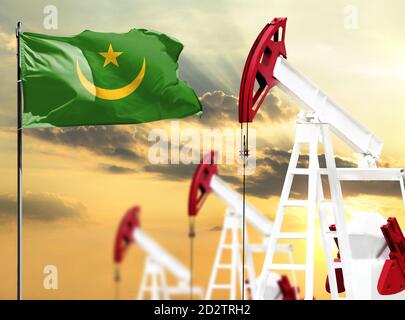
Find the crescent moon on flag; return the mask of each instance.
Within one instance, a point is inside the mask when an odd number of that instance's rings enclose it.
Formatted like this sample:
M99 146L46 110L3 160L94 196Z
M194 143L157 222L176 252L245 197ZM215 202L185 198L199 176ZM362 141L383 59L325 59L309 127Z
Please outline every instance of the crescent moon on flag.
M128 96L134 92L139 86L144 78L146 66L146 61L144 57L142 67L140 71L133 81L126 85L122 87L115 89L109 89L103 88L96 86L86 78L82 72L78 60L76 66L76 71L81 84L89 93L98 98L108 100L116 100L124 98Z

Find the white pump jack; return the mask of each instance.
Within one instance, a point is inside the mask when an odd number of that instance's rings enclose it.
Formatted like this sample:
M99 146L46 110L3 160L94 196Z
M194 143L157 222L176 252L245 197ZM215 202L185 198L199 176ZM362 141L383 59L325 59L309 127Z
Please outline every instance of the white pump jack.
M162 247L140 228L139 215L140 207L136 206L129 209L122 219L116 235L114 253L114 260L117 265L122 262L130 244L136 244L147 254L144 270L139 289L137 299L142 300L149 298L153 300L159 300L157 299L167 300L179 295L185 295L190 293L190 270ZM166 275L168 271L177 281L176 285L172 286L168 284ZM203 297L203 291L201 287L192 287L193 293L198 297Z
M347 223L347 219L340 181L397 181L405 205L404 169L376 168L382 149L383 142L288 63L285 45L286 18L275 18L271 23L267 24L255 41L247 58L242 77L239 100L239 119L241 123L252 122L261 105L272 87L277 86L296 99L304 111L298 115L295 139L278 208L263 267L259 280L257 298L263 300L267 275L272 270L296 270L305 272L305 299L313 299L314 271L314 252L316 217L318 213L321 232L321 236L326 260L330 292L333 299L342 298L340 288L344 281L345 299L379 298L375 293L377 286L376 281L364 276L361 269L357 268L357 256L353 250L360 244L365 247L375 245L374 241L366 241L366 229L359 238L353 237ZM278 239L301 239L306 241L306 255L304 264L277 264L273 262ZM329 129L335 133L339 138L361 156L358 168L337 168ZM306 232L281 232L281 226L286 212L289 207L301 207L307 210L306 227ZM296 199L290 197L293 178L298 175L308 176L308 195L306 199ZM402 273L402 281L400 273L396 277L399 291L405 279L405 263L394 253L393 258ZM298 160L304 145L309 146L309 156L308 167L304 168L298 166ZM396 246L392 246L391 250L397 250L400 257L405 257L403 239L399 236ZM327 178L331 197L325 199L321 177ZM321 169L319 159L319 145L324 147L325 167ZM338 242L340 255L338 261L332 256L334 241ZM334 224L334 230L329 230L330 224ZM368 256L371 260L378 257ZM364 294L364 290L369 290L368 294Z
M212 152L204 157L201 164L197 168L194 174L190 189L189 200L189 216L196 216L207 196L211 192L217 196L227 207L225 211L224 221L207 289L205 298L208 300L212 299L214 290L229 290L229 298L233 300L238 298L238 288L242 290L242 281L245 281L245 295L255 299L257 287L257 277L254 264L253 252L265 252L272 229L274 223L248 203L245 203L245 210L246 224L250 226L262 236L262 242L258 244L252 244L249 240L245 229L245 265L248 282L243 277L242 272L241 243L243 222L242 197L229 186L219 177L215 161L216 153ZM292 285L286 276L281 276L273 272L267 281L265 294L266 300L283 299L296 299L298 295L296 284L295 272L292 271ZM229 283L217 283L219 269L228 269L231 273ZM292 262L292 246L279 244L276 250L287 254L287 258ZM220 261L224 250L230 249L231 262L226 264ZM226 243L227 233L231 236L231 242Z

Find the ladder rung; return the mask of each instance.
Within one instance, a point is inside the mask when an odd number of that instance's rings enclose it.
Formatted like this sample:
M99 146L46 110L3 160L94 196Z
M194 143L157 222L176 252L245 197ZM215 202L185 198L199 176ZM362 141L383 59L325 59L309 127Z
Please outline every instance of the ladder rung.
M224 244L220 246L225 249L230 249L234 247L230 244Z
M287 200L284 204L283 206L286 207L307 207L308 205L308 201L306 200Z
M214 284L213 283L212 288L221 289L230 289L231 287L231 285L227 284Z
M146 287L142 289L144 290L142 291L147 291L147 292L151 291L156 290L156 288L150 287ZM157 288L158 291L162 291L162 289L161 288Z
M306 270L306 268L307 268L305 264L270 264L268 268L270 270Z
M333 202L329 200L323 200L321 201L320 202L320 207L322 208L333 209Z
M282 232L280 233L272 235L277 239L305 239L307 238L307 234L306 233L294 232Z
M295 175L308 175L310 172L311 171L307 168L296 168L292 170L291 173Z
M332 205L333 203L333 201L329 200L321 200L320 202L321 204Z
M218 266L216 267L223 269L229 269L233 266L230 264L218 264Z

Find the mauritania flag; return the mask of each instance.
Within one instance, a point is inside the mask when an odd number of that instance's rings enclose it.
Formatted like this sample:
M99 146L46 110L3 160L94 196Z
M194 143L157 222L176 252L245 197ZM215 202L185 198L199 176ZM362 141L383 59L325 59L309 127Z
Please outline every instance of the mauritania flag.
M201 112L201 105L195 93L185 82L178 79L177 73L178 65L177 60L183 48L182 44L166 35L142 29L133 29L127 33L101 33L85 31L75 36L54 36L30 33L21 33L21 69L23 88L23 127L39 127L142 123L163 119L180 118Z

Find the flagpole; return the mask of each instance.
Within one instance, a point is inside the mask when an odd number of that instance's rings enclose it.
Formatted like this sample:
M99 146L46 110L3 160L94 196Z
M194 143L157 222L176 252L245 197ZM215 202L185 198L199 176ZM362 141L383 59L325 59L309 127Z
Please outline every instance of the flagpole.
M20 41L21 23L22 22L18 22L16 27L17 47L17 300L22 300L22 94L21 71Z

